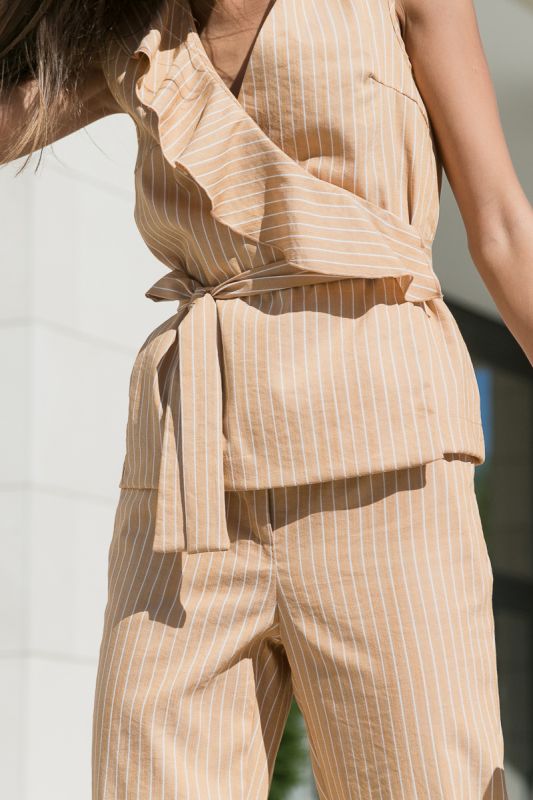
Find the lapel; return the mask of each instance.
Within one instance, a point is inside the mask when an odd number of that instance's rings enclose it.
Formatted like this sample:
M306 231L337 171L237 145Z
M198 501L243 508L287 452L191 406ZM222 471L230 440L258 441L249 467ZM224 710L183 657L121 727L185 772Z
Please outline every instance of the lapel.
M256 34L244 65L241 69L242 74L238 91L236 96L238 101L243 105L241 98L249 87L253 87L253 75L256 63L262 56L264 50L268 48L270 43L276 36L283 21L277 18L281 10L280 6L288 0L274 0L266 12ZM188 22L188 29L197 47L204 51L203 55L211 65L210 59L200 38L196 33L196 27L191 7L189 0L183 0L183 9Z

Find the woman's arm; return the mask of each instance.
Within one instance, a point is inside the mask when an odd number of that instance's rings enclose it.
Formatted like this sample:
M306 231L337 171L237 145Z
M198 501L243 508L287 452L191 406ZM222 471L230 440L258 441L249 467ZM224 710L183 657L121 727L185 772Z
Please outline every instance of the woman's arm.
M50 131L46 141L41 146L50 144L77 130L105 116L123 111L108 88L104 75L100 67L90 68L78 87L77 98L80 102L80 115L70 112L60 115L54 127ZM20 127L28 116L37 96L35 82L30 81L19 87L15 87L6 97L0 96L0 164L5 164L9 145L16 128ZM26 156L32 151L29 145L19 155Z
M496 98L480 36L472 0L397 0L396 9L416 81L430 115L443 165L465 225L470 254L505 323L533 365L533 209L521 186L513 166L502 128Z

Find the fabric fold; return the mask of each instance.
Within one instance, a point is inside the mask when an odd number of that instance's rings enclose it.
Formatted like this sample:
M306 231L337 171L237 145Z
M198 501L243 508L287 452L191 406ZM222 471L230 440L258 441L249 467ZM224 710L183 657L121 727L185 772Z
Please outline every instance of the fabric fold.
M201 43L188 4L166 3L158 20L135 47L131 57L135 64L134 93L141 119L179 182L182 173L207 197L206 207L215 221L249 244L253 267L228 277L208 287L188 273L185 254L175 254L178 262L145 293L149 299L178 301L183 312L176 327L177 354L166 381L174 388L173 402L163 401L161 454L154 486L158 492L153 549L159 552L201 552L226 550L230 547L225 514L223 353L219 352L217 301L294 287L353 278L395 278L406 301L425 305L428 300L442 297L441 287L432 265L432 247L415 226L391 211L337 185L318 178L276 144L245 109L217 73ZM265 244L274 258L264 265ZM370 88L373 73L366 75Z
M247 297L293 287L339 281L342 277L294 270L286 261L251 269L212 286L205 286L175 270L156 281L145 295L155 301L176 301L180 303L180 321L177 327L178 358L172 360L172 367L165 380L173 387L177 401L174 405L166 396L163 406L163 433L158 477L155 485L158 493L153 548L156 552L173 552L183 550L192 553L227 550L231 545L227 530L225 508L224 463L223 353L219 352L217 301Z
M414 226L394 213L336 185L315 177L277 145L248 113L215 71L196 33L190 12L184 4L163 41L160 29L152 28L135 48L133 57L146 56L147 62L135 81L136 99L152 117L150 123L165 159L176 171L186 173L209 198L211 215L220 223L253 243L266 244L273 248L278 260L284 260L296 269L346 277L396 277L406 300L419 301L442 296L441 286L432 266L432 247ZM208 143L209 155L204 154Z

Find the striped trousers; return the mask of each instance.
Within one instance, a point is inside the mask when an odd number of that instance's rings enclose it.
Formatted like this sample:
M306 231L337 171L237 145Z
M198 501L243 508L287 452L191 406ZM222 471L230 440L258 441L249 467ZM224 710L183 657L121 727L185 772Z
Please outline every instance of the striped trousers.
M121 491L109 553L109 589L95 690L92 759L94 800L266 800L280 741L293 695L304 717L316 786L321 800L502 800L506 798L492 606L493 577L474 492L474 464L467 455L453 454L421 466L317 484L226 493L226 508L231 549L197 554L152 552L150 536L157 497L152 489L125 489Z

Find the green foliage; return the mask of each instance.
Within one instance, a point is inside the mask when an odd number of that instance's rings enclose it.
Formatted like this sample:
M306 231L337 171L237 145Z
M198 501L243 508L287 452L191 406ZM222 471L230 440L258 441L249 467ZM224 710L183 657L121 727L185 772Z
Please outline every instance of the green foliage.
M271 787L268 800L285 800L290 790L299 785L302 781L308 758L305 727L299 707L293 698L286 725L277 755Z

